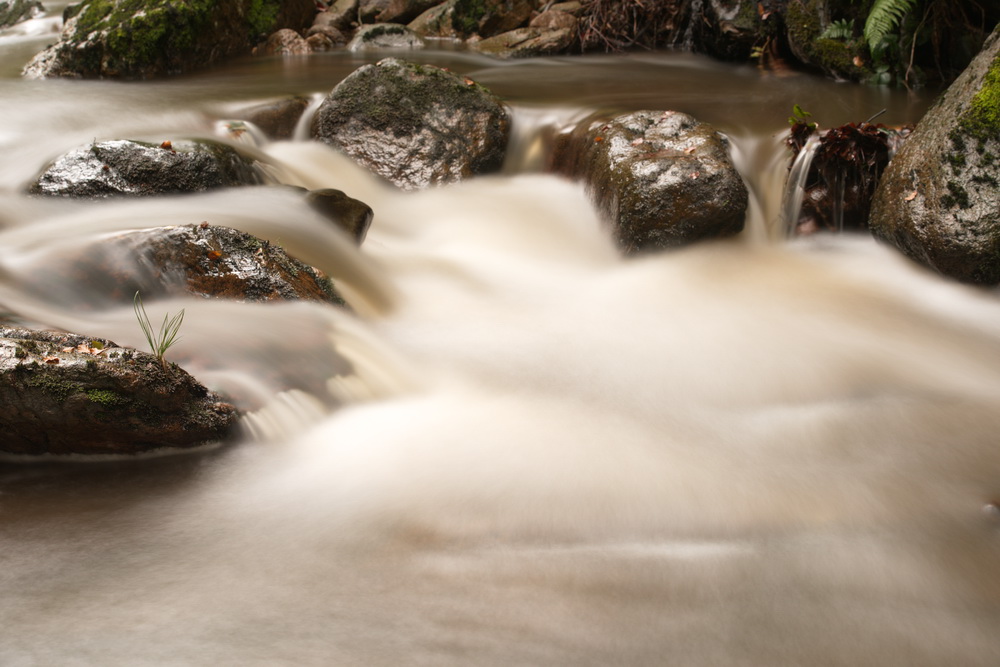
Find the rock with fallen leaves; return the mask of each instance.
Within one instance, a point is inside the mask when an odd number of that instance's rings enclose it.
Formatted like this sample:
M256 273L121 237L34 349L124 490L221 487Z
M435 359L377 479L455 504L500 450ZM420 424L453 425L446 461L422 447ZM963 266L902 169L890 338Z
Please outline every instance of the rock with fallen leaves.
M696 241L735 235L743 229L748 202L747 189L729 157L727 139L709 125L680 112L640 111L610 119L581 123L573 132L559 136L553 155L553 170L583 180L591 197L612 229L622 249L627 253L686 245Z
M259 184L265 181L263 173L252 159L245 157L227 144L206 139L190 140L174 139L156 143L128 140L112 140L92 143L65 153L47 166L27 188L29 194L83 198L104 198L118 196L141 196L201 192L217 188Z
M253 302L308 300L344 305L327 275L290 256L280 247L245 232L204 222L193 224L137 230L97 238L89 244L54 250L38 259L38 270L25 274L23 286L27 291L72 308L104 308L131 303L135 292L140 291L146 303L159 298L193 296ZM88 285L86 290L79 290L80 283ZM85 303L81 294L90 295Z
M873 235L898 247L908 256L941 273L969 283L988 285L1000 285L1000 112L1000 27L996 27L979 55L925 115L883 173L873 200L869 226Z
M311 130L314 138L342 151L360 164L403 189L412 190L459 181L475 175L499 171L503 163L511 126L510 115L503 103L489 91L472 80L431 65L422 65L388 57L375 64L361 67L339 83L325 99L315 115Z
M912 127L892 128L873 122L850 123L827 130L819 130L815 123L807 123L802 119L793 124L786 143L792 151L792 162L798 156L811 136L818 136L818 143L803 185L803 196L798 219L791 222L790 235L805 235L821 232L834 232L867 230L872 198L879 179L891 157L903 144L911 131Z
M55 454L137 454L164 448L189 448L227 440L236 428L238 411L174 364L162 365L154 355L121 347L105 339L0 326L0 451L28 455Z

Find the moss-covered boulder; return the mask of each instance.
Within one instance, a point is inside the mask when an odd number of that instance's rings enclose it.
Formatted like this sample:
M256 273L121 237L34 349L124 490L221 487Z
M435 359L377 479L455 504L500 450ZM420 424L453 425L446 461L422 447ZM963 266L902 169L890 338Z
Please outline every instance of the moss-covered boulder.
M188 448L228 439L233 432L238 418L236 409L208 390L177 365L162 362L150 354L120 347L106 339L5 327L0 327L0 451L29 455L52 454L136 454L164 448Z
M971 283L994 285L1000 283L1000 30L998 26L989 38L981 52L920 121L909 138L887 167L875 194L869 226L874 235L895 245L906 254L943 274Z
M422 49L425 45L423 39L407 26L394 23L377 23L363 26L358 29L347 47L351 51L387 49Z
M187 72L206 67L233 56L249 54L254 45L276 30L283 28L302 30L310 25L316 12L313 0L85 0L66 10L64 27L58 42L37 55L24 67L24 75L35 78L56 77L145 79Z
M837 4L837 14L846 15L851 10L845 2L833 3L828 0L797 0L787 3L784 16L788 46L792 53L800 62L813 67L836 79L861 81L868 80L875 82L874 74L868 62L868 49L860 33L846 38L831 36L827 31L831 24L831 4ZM860 17L855 21L860 24L864 20Z
M680 112L639 111L606 121L599 120L582 124L571 133L560 137L553 157L555 170L583 180L596 205L612 228L621 247L629 253L685 245L700 240L734 235L742 230L748 202L748 192L729 155L727 140L710 126Z
M452 25L452 20L455 5L457 0L448 0L423 12L409 23L408 27L420 36L453 39L460 39L459 34Z
M158 144L127 140L97 142L73 150L53 160L28 187L29 194L83 198L103 198L115 196L140 196L200 192L216 188L260 184L264 176L252 159L245 157L227 144L203 139L167 141Z
M0 0L0 28L8 27L29 19L40 15L44 13L44 9L41 3L36 0Z
M337 85L322 103L313 120L311 136L342 151L370 170L402 188L410 190L458 181L476 175L501 169L510 132L510 116L502 102L488 90L471 80L434 66L416 64L392 58L359 68Z

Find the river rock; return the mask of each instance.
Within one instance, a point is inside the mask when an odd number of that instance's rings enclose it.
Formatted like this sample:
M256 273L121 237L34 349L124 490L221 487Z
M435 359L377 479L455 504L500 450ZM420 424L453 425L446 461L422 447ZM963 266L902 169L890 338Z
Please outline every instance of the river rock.
M43 14L44 8L41 3L36 0L0 0L0 28L8 27Z
M359 0L359 13L363 22L368 23L374 22L381 23L399 23L404 24L414 19L425 11L439 4L440 0Z
M895 245L912 258L944 274L967 282L988 285L1000 284L1000 30L998 26L988 39L981 52L920 121L906 142L890 162L875 193L869 226L875 236Z
M459 35L466 37L476 35L483 37L490 37L525 26L536 8L531 0L456 0L452 13L452 25Z
M206 223L141 229L103 237L88 245L63 251L57 256L49 256L36 272L28 275L23 288L55 302L78 308L85 307L104 308L131 302L137 290L147 302L159 298L190 296L257 302L308 300L344 305L332 282L325 274L289 256L281 247L238 230ZM86 289L76 289L81 283Z
M553 29L534 27L527 27L513 30L473 43L472 47L482 53L502 58L522 58L565 53L574 45L576 38L576 30L569 28L557 28Z
M359 200L350 197L340 190L334 189L320 189L307 192L306 199L311 207L332 221L360 245L364 240L374 215L373 211L370 206Z
M501 101L489 91L471 80L431 65L420 65L392 58L358 69L337 85L320 106L313 120L311 136L342 151L370 170L404 189L409 190L458 181L475 175L497 171L501 168L510 131L510 116Z
M310 104L309 98L302 96L293 96L239 110L234 114L237 119L251 122L270 139L279 140L287 140L292 139L299 121Z
M342 32L350 32L354 23L357 21L358 15L359 0L337 0L324 11L317 13L313 22L313 27L322 26L330 26Z
M447 0L427 10L411 21L408 25L415 33L423 37L451 39L456 40L461 38L452 25L452 17L456 0Z
M239 417L235 408L207 389L177 365L161 362L151 354L121 347L105 339L4 327L0 327L0 450L20 454L135 454L163 448L188 448L228 439Z
M215 0L211 2L190 2L186 0L158 0L140 3L129 0L85 0L68 8L64 16L65 22L59 41L35 56L24 68L24 75L33 78L57 77L145 79L202 69L230 57L249 54L254 45L266 36L282 28L301 30L309 27L316 12L313 0Z
M684 245L698 240L730 236L742 231L748 202L747 190L728 153L728 141L710 126L680 112L638 111L606 122L596 121L579 126L575 131L560 138L554 156L556 170L584 181L588 191L606 220L610 223L620 245L627 253Z
M424 49L424 42L422 38L405 25L390 23L377 23L360 27L353 38L348 44L348 49L352 51L371 49Z
M101 198L115 196L137 196L200 192L216 188L260 184L265 179L253 160L244 157L229 145L209 140L190 140L166 141L159 144L128 140L116 140L93 143L73 150L61 156L46 167L28 189L30 194L86 198Z
M281 29L270 35L264 45L262 50L262 54L267 56L284 55L308 55L312 51L311 47L305 39L295 31L290 29Z

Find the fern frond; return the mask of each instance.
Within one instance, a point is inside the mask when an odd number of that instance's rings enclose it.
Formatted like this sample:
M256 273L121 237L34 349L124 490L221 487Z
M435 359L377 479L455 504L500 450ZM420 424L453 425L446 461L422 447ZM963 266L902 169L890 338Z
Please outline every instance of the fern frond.
M869 13L864 28L864 37L870 49L874 51L886 36L892 32L900 23L905 13L914 7L918 0L875 0Z
M841 40L849 40L853 37L854 25L854 20L841 19L830 23L820 36L822 38Z

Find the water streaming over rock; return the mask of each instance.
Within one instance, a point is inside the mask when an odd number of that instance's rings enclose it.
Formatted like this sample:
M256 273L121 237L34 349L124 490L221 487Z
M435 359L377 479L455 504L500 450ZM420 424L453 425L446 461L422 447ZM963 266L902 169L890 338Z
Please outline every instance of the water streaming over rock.
M196 196L96 203L28 199L19 189L52 156L96 137L206 135L231 107L281 94L319 94L366 59L353 55L247 62L187 80L142 84L1 79L0 302L30 321L143 344L130 308L75 309L54 305L86 285L60 283L30 270L98 235L139 227L207 221L253 232L335 276L354 313L314 303L271 305L184 300L147 304L152 314L187 308L182 340L169 354L195 375L254 410L242 444L199 454L125 461L5 461L0 464L0 663L7 665L449 665L768 664L993 665L1000 662L999 522L1000 310L994 295L939 280L864 237L781 242L780 193L785 174L780 128L791 104L828 100L829 126L878 103L904 122L920 115L924 102L800 77L795 83L676 54L495 63L458 52L424 51L418 57L442 62L494 88L515 106L516 147L504 174L419 193L395 192L318 143L280 142L258 147L276 179L292 185L339 188L374 207L376 220L360 250L287 189L238 189ZM578 114L673 107L716 124L731 137L755 201L753 223L739 240L622 260L580 186L540 173L547 138Z

